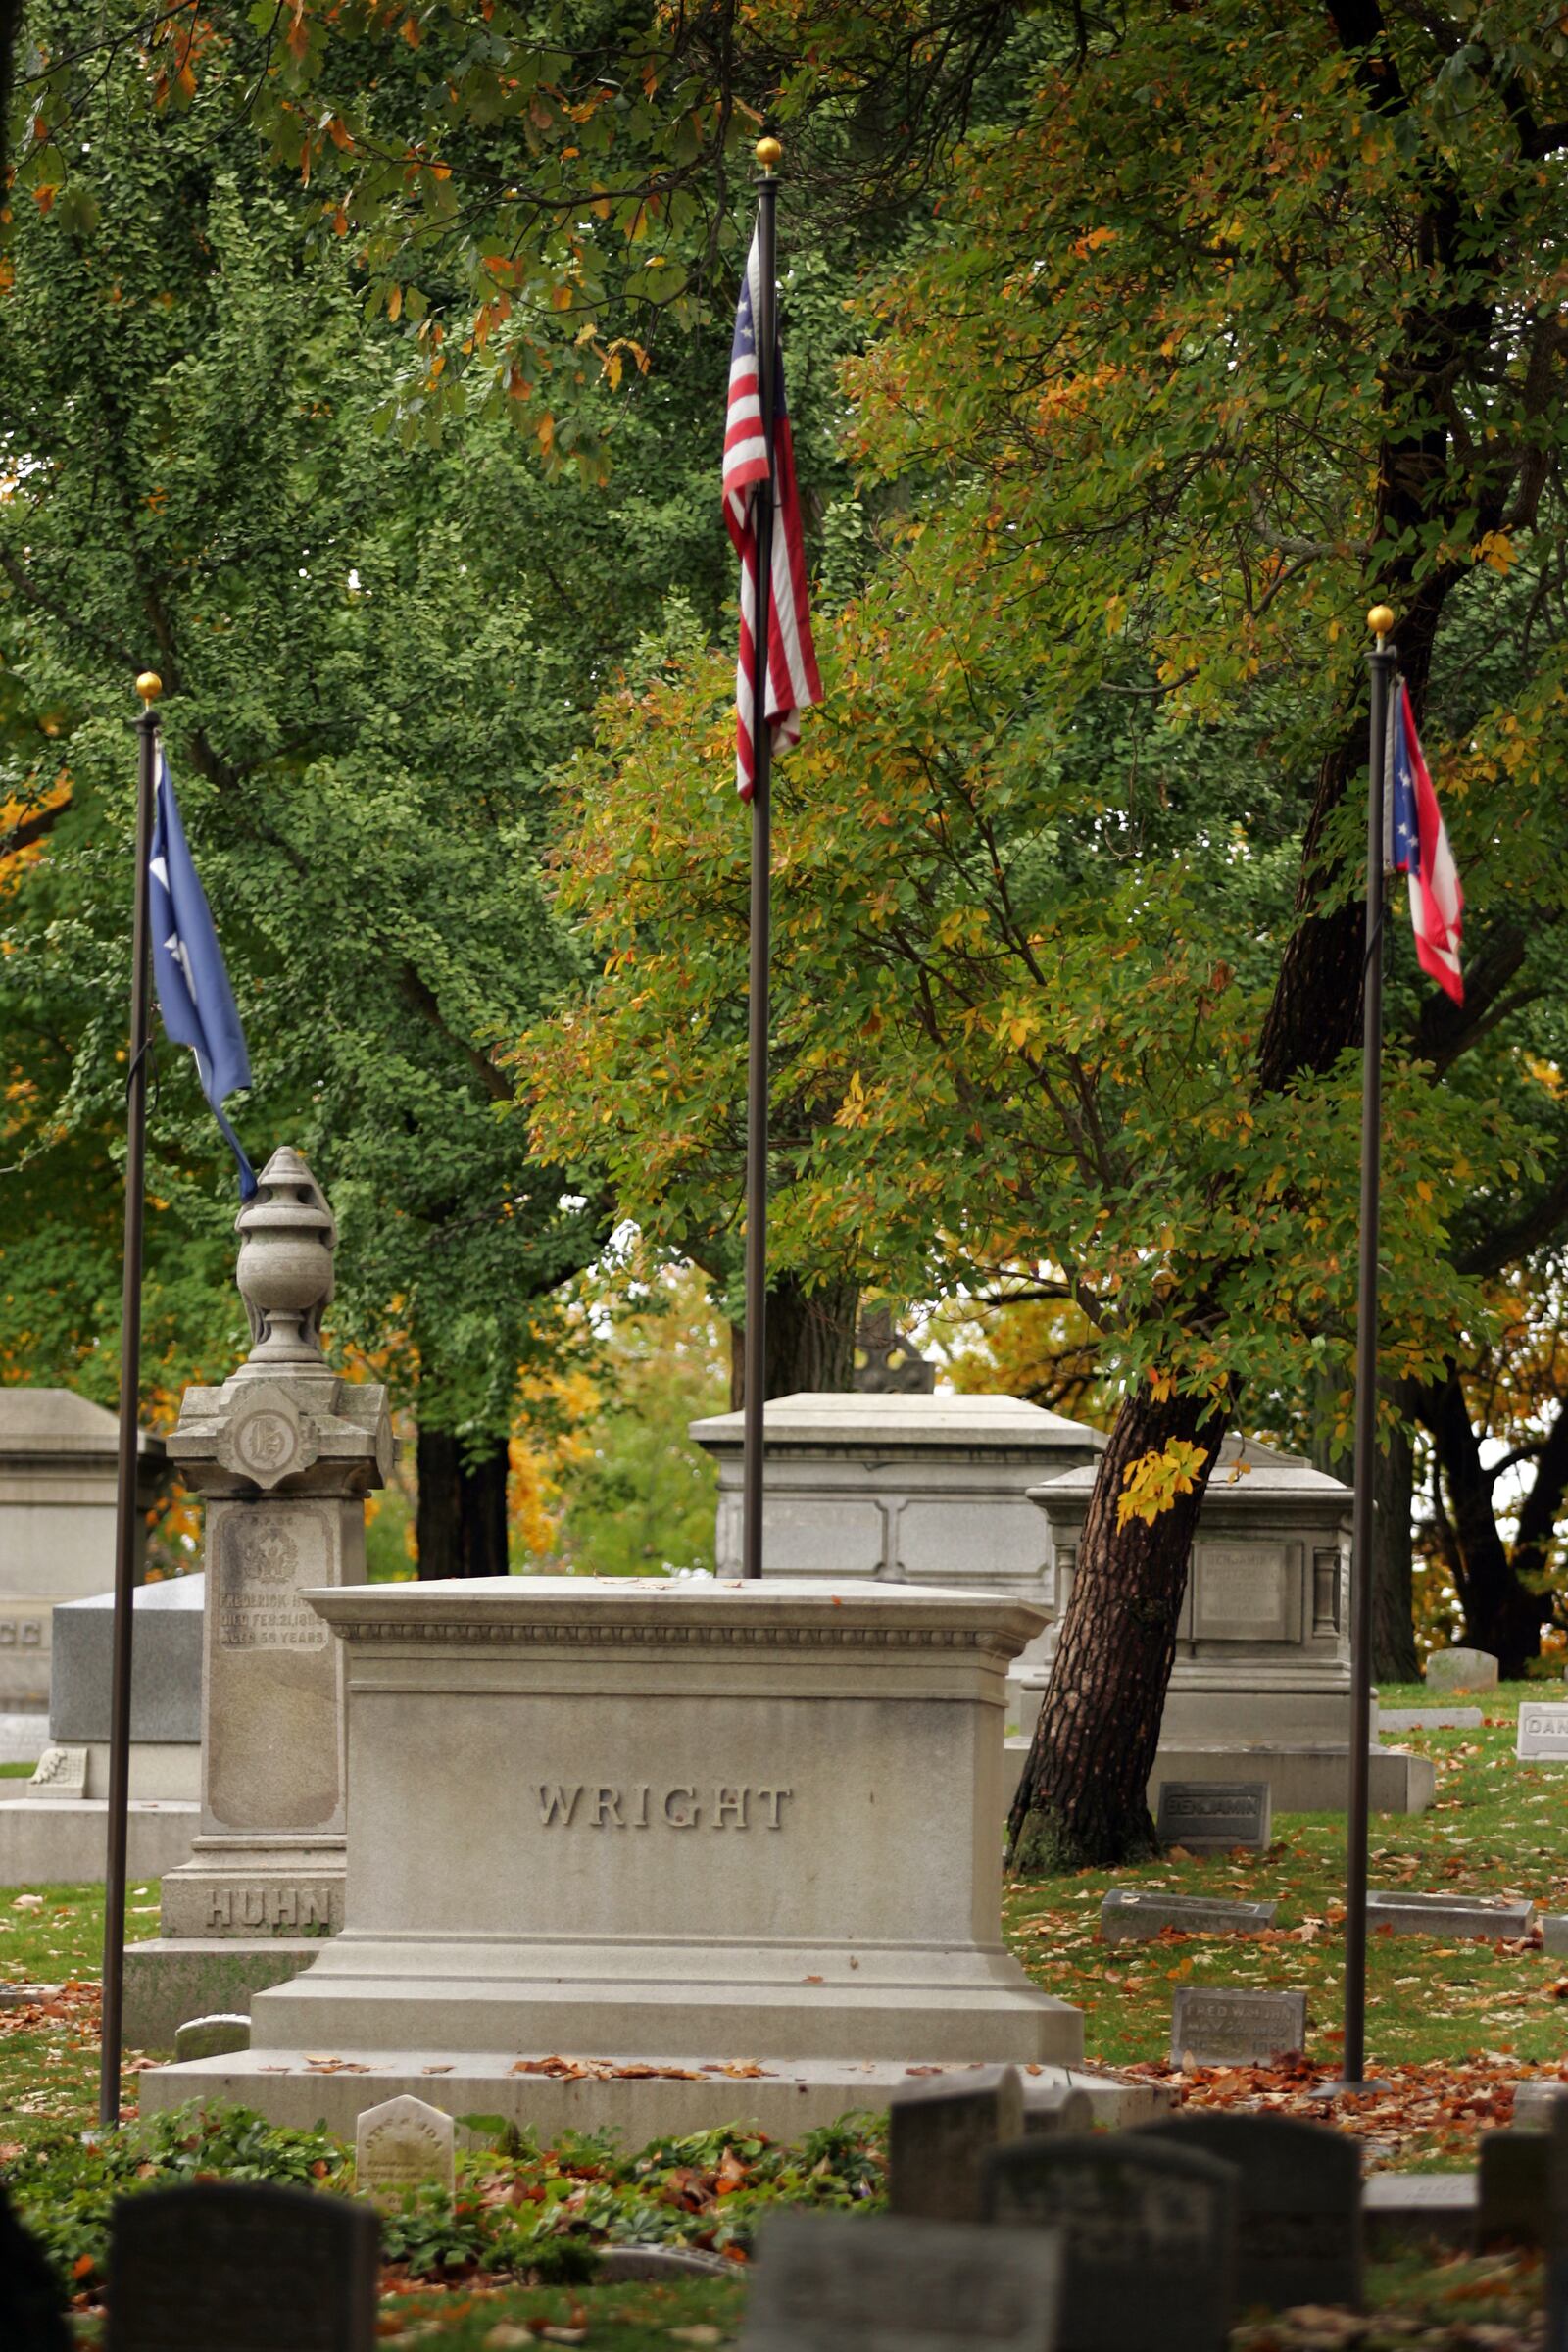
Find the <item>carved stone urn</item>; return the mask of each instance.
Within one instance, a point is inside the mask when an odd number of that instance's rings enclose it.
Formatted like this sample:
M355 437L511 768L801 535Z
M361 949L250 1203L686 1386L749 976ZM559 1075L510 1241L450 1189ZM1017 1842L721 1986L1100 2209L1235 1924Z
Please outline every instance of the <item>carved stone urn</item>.
M235 1224L242 1241L235 1274L249 1317L253 1343L248 1365L259 1370L289 1370L322 1363L321 1329L323 1312L334 1293L333 1253L337 1237L335 1223L322 1191L300 1154L290 1146L275 1150L259 1180L257 1195L240 1211Z

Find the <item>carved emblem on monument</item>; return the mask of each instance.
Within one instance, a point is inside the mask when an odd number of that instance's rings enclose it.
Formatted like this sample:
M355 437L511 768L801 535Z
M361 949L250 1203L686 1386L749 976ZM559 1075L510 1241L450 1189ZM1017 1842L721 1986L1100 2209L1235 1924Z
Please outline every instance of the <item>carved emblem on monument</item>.
M315 1437L303 1424L293 1400L279 1387L271 1386L242 1402L222 1433L216 1452L220 1465L247 1477L265 1489L270 1489L294 1471L308 1467L317 1455Z

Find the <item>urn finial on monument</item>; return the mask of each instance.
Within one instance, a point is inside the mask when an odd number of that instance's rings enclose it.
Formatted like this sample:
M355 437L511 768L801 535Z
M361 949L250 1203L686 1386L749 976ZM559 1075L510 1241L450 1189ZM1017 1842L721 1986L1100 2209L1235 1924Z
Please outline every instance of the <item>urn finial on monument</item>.
M333 1297L336 1226L324 1195L299 1152L285 1145L275 1150L260 1176L256 1196L240 1210L235 1223L241 1238L236 1280L247 1310L253 1343L248 1365L261 1370L322 1366L321 1327L324 1310Z

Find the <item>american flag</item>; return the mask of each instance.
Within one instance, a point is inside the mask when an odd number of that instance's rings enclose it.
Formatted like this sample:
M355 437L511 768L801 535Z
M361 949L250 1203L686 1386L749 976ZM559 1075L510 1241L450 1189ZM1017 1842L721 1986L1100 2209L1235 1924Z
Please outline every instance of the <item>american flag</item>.
M760 241L755 234L737 307L730 371L723 467L724 519L742 565L740 638L737 676L737 786L743 800L751 800L755 783L754 670L758 582L757 487L768 480L768 459L762 419L756 326L760 295ZM810 631L805 553L780 348L775 331L773 361L774 417L773 517L765 708L775 755L799 742L802 710L820 702L822 692Z
M1392 702L1384 817L1386 869L1408 874L1409 903L1418 962L1455 1003L1464 1002L1460 956L1463 893L1420 740L1407 688L1401 678Z

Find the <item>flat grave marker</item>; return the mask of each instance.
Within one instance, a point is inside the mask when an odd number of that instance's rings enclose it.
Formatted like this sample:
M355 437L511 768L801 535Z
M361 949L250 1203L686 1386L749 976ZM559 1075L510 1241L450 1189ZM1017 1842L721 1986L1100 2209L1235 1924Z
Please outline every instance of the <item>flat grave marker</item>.
M1568 1703L1548 1704L1531 1700L1520 1703L1516 1740L1517 1760L1544 1761L1568 1761Z
M1058 2234L1030 2230L978 2230L970 2226L893 2217L864 2218L785 2210L764 2221L750 2280L742 2352L962 2352L965 2347L985 2347L987 2352L1055 2352L1062 2262Z
M1259 1902L1195 1897L1157 1891L1147 1892L1112 1888L1103 1898L1100 1915L1101 1938L1106 1942L1153 1939L1167 1927L1184 1934L1223 1935L1259 1933L1273 1925L1278 1906L1275 1901Z
M1144 2129L1150 2135L1176 2147L1193 2146L1235 2167L1238 2175L1236 2296L1239 2310L1261 2305L1279 2310L1303 2304L1360 2307L1364 2279L1360 2152L1354 2140L1325 2125L1270 2114L1191 2112Z
M1233 2308L1237 2185L1235 2169L1195 2148L1173 2146L1149 2131L1114 2135L1027 2138L985 2159L986 2208L991 2221L1010 2228L1032 2225L1062 2233L1063 2259L1058 2352L1223 2352Z
M973 2223L981 2218L981 2162L988 2150L1019 2137L1024 2129L1024 2097L1018 2070L1007 2065L934 2077L897 2090L890 2101L888 2156L890 2212L906 2218Z
M1417 1934L1458 1938L1497 1939L1524 1937L1531 1933L1535 1906L1529 1901L1488 1902L1459 1897L1390 1890L1370 1890L1366 1901L1369 1932L1388 1927L1396 1934Z
M1247 1990L1194 1984L1177 1986L1173 2002L1170 2058L1178 2067L1189 2056L1199 2065L1265 2064L1304 2048L1306 2026L1306 1995L1304 1990Z
M451 2192L455 2185L455 2124L450 2114L413 2095L403 2094L360 2112L356 2129L356 2185L365 2191L399 2193L430 2182Z
M1481 1729L1484 1720L1482 1709L1462 1706L1448 1707L1434 1706L1402 1709L1378 1709L1376 1726L1378 1733L1448 1729Z
M1163 1845L1178 1844L1194 1852L1245 1846L1260 1850L1267 1847L1271 1838L1272 1792L1268 1783L1165 1781L1159 1786L1156 1833Z
M1544 1948L1546 1953L1556 1955L1568 1955L1568 1914L1544 1913L1542 1917Z
M112 2222L106 2352L374 2352L376 2337L378 2223L368 2206L329 2195L272 2185L213 2182L146 2192L117 2201Z
M1480 1690L1497 1688L1499 1678L1498 1659L1494 1655L1478 1649L1457 1646L1432 1652L1427 1658L1424 1679L1428 1688L1440 1691Z

